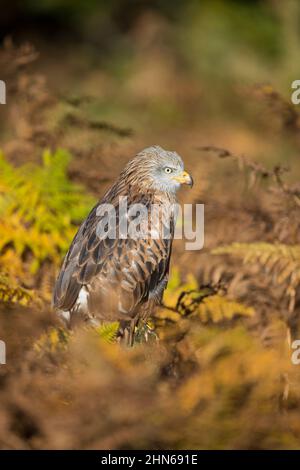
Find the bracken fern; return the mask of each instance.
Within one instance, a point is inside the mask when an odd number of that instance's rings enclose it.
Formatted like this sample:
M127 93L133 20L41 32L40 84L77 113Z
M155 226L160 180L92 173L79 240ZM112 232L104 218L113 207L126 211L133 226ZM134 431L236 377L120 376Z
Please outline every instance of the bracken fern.
M182 317L191 315L196 316L203 324L212 323L221 323L235 319L239 317L246 317L253 316L255 312L253 308L245 305L237 301L229 299L221 290L219 286L208 285L206 286L198 286L197 280L190 274L186 282L182 284L179 272L175 267L167 289L164 296L164 308L157 314L158 318L171 320L176 322Z
M29 164L16 168L5 159L4 155L0 153L0 229L1 233L0 244L0 263L3 264L5 254L8 249L13 251L17 258L23 258L26 254L31 254L30 268L31 272L35 273L43 261L48 259L56 264L60 262L62 254L66 251L75 232L75 224L81 221L87 213L94 201L91 197L85 194L81 187L74 184L67 178L67 167L70 160L70 154L63 150L58 150L52 154L48 151L44 152L41 166ZM10 271L15 263L10 264L4 267Z
M300 283L300 245L289 245L281 244L260 242L262 243L235 243L212 250L212 253L217 255L224 254L235 255L242 259L244 264L251 264L256 263L264 269L266 273L270 274L277 284L287 284L286 294L290 297L289 311L293 311L295 302L296 290Z

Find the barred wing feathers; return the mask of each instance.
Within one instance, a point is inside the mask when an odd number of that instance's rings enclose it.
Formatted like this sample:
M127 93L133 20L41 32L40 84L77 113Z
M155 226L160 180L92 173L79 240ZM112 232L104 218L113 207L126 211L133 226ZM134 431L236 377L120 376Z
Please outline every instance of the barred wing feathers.
M119 318L134 316L138 306L152 298L156 303L160 301L164 288L166 287L174 228L174 223L171 219L171 237L155 239L149 237L148 239L118 238L112 239L108 238L102 239L97 236L97 228L102 216L97 214L97 209L101 203L110 203L114 205L118 214L119 195L128 195L128 208L131 204L143 203L149 208L155 196L150 192L142 195L131 187L130 192L121 181L116 184L93 209L78 231L65 258L62 268L56 283L54 294L54 306L58 309L65 311L72 311L76 303L80 291L83 286L87 287L89 294L88 308L92 315L97 315L102 297L106 291L107 296L117 294L120 299L119 305ZM119 223L120 219L116 218L116 230L118 235Z

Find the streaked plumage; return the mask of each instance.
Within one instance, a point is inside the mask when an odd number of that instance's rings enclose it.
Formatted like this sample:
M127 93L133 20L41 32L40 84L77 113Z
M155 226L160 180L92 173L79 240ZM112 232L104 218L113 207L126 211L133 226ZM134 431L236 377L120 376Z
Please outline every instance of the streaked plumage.
M127 196L128 210L134 204L144 204L150 212L152 204L157 204L163 211L176 201L176 191L182 183L192 184L192 179L183 169L183 162L177 153L164 151L159 145L145 149L127 164L117 180L93 209L79 229L65 258L55 286L53 305L71 324L78 316L90 321L106 320L111 321L119 320L123 331L128 329L130 333L130 343L133 342L134 330L138 320L144 320L150 315L154 305L160 303L165 288L167 284L175 221L171 213L169 220L172 237L155 239L149 236L144 238L99 238L97 230L102 217L98 209L101 204L111 204L118 210L120 197ZM145 224L148 230L148 218ZM117 218L117 229L120 222Z

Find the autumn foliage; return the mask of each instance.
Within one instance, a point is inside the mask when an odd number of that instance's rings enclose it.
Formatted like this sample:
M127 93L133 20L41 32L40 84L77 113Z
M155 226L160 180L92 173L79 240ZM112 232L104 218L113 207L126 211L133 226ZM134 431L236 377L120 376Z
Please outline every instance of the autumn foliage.
M0 58L9 79L11 105L1 123L0 181L0 337L7 345L7 364L0 367L0 448L11 449L141 449L300 449L300 367L292 363L293 341L300 338L300 247L299 128L299 114L273 85L240 86L238 80L227 80L230 97L223 93L214 103L207 98L209 66L198 75L187 55L182 63L166 44L170 41L167 26L146 15L135 28L130 71L118 62L118 73L124 73L122 83L116 81L112 64L83 78L83 90L76 97L55 91L33 67L39 55L32 46L17 47L8 39L0 52ZM183 242L176 241L173 249L170 280L161 305L146 327L140 326L133 348L125 348L116 338L118 323L106 323L97 328L86 327L67 330L50 307L52 288L61 262L78 226L130 157L147 144L157 144L179 151L196 183L190 193L182 191L181 202L205 203L205 247L199 252L185 251ZM199 33L195 17L188 32L190 40ZM88 88L94 96L85 96Z

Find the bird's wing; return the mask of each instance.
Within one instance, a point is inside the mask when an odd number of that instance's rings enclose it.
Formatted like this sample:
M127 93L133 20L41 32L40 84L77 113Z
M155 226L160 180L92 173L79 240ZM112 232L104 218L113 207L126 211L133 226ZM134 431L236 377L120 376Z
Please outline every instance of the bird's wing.
M80 275L82 261L88 247L92 242L95 231L95 224L97 220L97 207L96 205L82 224L79 229L74 238L66 256L65 257L58 277L54 288L53 303L54 307L63 310L71 310L77 299L80 289L84 283L80 281L79 275Z
M171 237L155 239L150 237L146 239L120 238L118 236L114 239L107 238L103 239L99 238L97 230L102 216L97 213L98 204L91 212L78 231L66 256L55 286L54 297L54 306L59 309L66 310L71 310L77 299L80 290L83 285L94 285L95 299L97 299L96 291L100 289L105 279L112 287L117 286L121 288L121 312L132 312L136 306L151 295L159 300L166 283L166 278L168 273L174 227L173 220L171 226ZM146 195L143 201L138 202L150 205L151 199ZM118 208L117 199L112 199L117 210ZM116 227L118 234L119 224L118 217ZM137 202L131 195L131 203Z

